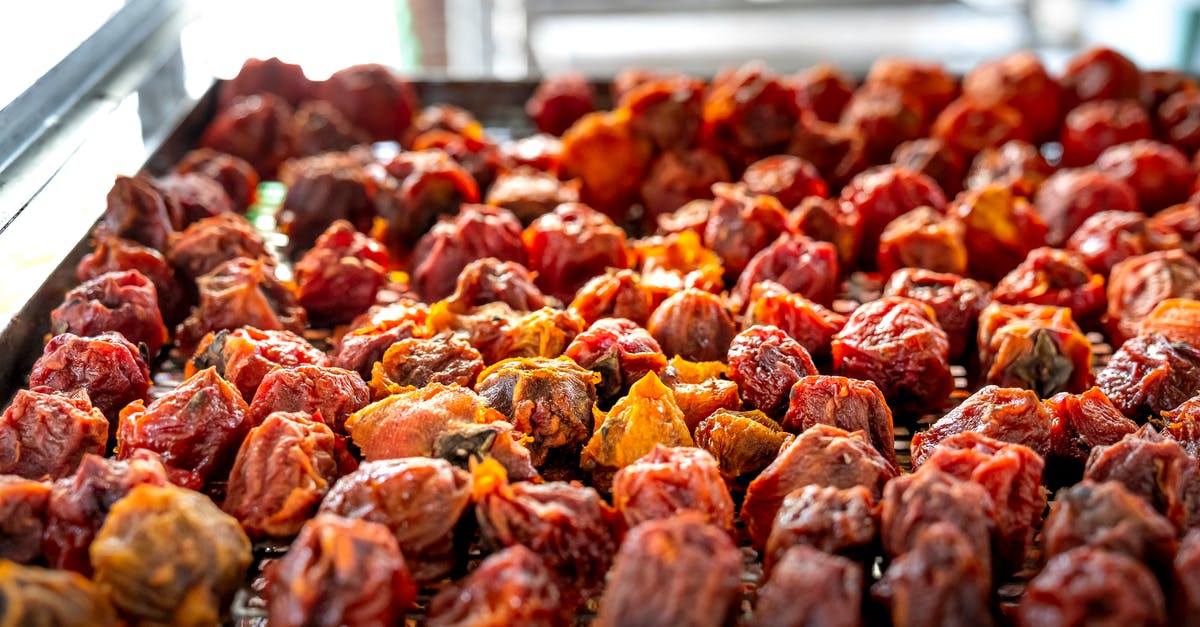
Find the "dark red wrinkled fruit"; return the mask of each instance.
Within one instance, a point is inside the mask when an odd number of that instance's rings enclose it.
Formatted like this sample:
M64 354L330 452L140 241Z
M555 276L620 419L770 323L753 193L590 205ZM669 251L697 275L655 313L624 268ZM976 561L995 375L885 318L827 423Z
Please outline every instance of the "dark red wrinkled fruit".
M838 375L873 381L893 406L908 411L928 412L936 409L954 388L954 381L949 369L949 343L946 333L937 325L935 313L931 308L917 301L901 297L886 297L860 306L851 316L846 325L832 340L833 369Z
M817 374L817 370L809 354L798 342L776 327L751 326L733 338L727 357L729 378L739 386L742 396L750 405L773 417L780 417L787 408L789 395L794 384L803 377Z
M412 286L429 303L446 297L454 292L457 279L466 265L481 258L491 258L523 264L527 261L521 238L522 228L516 217L508 210L482 205L467 204L462 206L455 216L441 218L417 243L413 255Z
M48 388L67 395L81 391L86 393L92 405L103 413L114 430L120 410L133 401L140 400L146 401L151 383L150 371L137 347L118 334L104 334L93 337L81 337L68 333L52 337L31 370L29 384L30 389Z

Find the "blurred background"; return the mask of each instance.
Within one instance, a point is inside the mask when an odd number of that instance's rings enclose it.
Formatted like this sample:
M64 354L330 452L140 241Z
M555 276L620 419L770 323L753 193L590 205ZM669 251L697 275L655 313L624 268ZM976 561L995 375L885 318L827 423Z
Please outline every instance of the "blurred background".
M1195 69L1200 59L1197 49L1200 0L465 0L360 0L342 3L335 13L323 2L254 2L218 0L203 4L204 18L195 35L219 74L232 75L246 56L278 56L302 65L317 79L348 63L386 59L401 70L465 76L519 77L572 69L603 78L630 64L710 75L723 65L760 57L783 73L821 61L831 61L853 74L861 74L880 55L895 55L942 61L953 70L962 72L982 60L1019 48L1037 49L1055 70L1073 51L1101 42L1121 50L1144 67Z
M1200 65L1200 0L342 0L41 0L0 4L0 144L0 270L16 268L0 286L0 322L27 298L90 225L114 172L135 172L217 77L233 77L247 57L277 57L303 66L310 78L320 80L353 63L380 62L407 74L433 77L522 79L573 69L602 80L631 65L711 76L721 67L761 58L782 74L824 61L835 63L851 76L863 76L874 59L887 55L941 62L955 74L1020 47L1036 50L1053 73L1078 51L1096 44L1112 45L1146 69L1176 68L1195 73Z

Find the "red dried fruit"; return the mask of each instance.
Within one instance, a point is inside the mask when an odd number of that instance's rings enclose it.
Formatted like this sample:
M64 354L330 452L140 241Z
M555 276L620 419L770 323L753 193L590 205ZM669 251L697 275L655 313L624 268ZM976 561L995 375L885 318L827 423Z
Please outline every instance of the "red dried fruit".
M964 177L969 160L957 149L942 139L931 137L908 141L899 145L892 154L891 162L899 166L924 175L935 181L947 196L952 197L956 195L962 190Z
M480 306L495 302L502 302L517 311L535 311L547 305L545 297L534 283L534 277L526 267L518 263L503 261L490 257L473 261L467 264L458 275L455 291L446 301L453 310L464 313Z
M988 385L973 394L927 429L914 435L912 445L912 461L914 469L920 467L936 450L943 441L957 434L974 432L999 441L1023 445L1044 458L1050 451L1050 417L1036 394L1028 390Z
M408 80L396 76L386 67L376 64L362 64L348 67L333 73L318 89L320 99L330 102L354 125L366 131L375 140L397 140L402 138L413 122L413 118L420 105L413 86Z
M218 375L235 386L247 402L253 399L259 385L268 372L279 367L287 368L304 365L329 366L328 357L301 337L289 331L261 330L249 326L229 331L223 330L208 334L201 342L195 353L185 366L185 376L189 377L206 368L213 367Z
M571 624L569 608L564 601L566 595L543 558L524 546L514 545L489 555L463 579L442 589L430 600L425 623L431 627L451 627L470 624L483 625L524 625L530 627L566 627Z
M752 287L760 282L769 280L824 306L831 306L839 286L839 271L837 253L833 245L827 242L818 242L806 236L784 233L772 243L752 257L739 277L737 283L732 292L733 298L743 303L750 297Z
M1110 274L1107 291L1108 303L1107 328L1115 345L1137 334L1139 324L1150 316L1156 307L1165 300L1173 298L1200 299L1200 263L1193 257L1178 249L1173 249L1130 257L1114 265Z
M293 367L272 369L263 378L249 407L251 424L258 425L269 415L275 412L301 412L317 416L337 433L345 434L345 421L350 415L370 403L369 389L357 373L339 368L303 364Z
M771 573L793 546L811 547L825 553L845 555L857 559L868 556L878 537L878 510L869 490L861 485L843 489L810 485L794 490L784 499L774 520L764 552L764 572Z
M537 474L530 461L530 454L503 414L484 405L483 400L468 388L433 383L421 389L392 395L369 405L351 416L345 423L347 430L367 461L414 457L433 457L444 458L465 469L473 459L494 458L515 481L535 478Z
M406 338L427 336L426 323L429 310L424 304L409 300L401 300L390 305L373 307L350 323L349 330L339 338L332 352L332 365L358 372L363 379L370 379L373 364L381 360L386 350L393 344Z
M112 236L102 229L93 241L93 250L82 259L76 269L76 277L81 283L89 281L109 272L135 270L143 274L154 284L160 310L167 324L174 324L186 315L186 300L183 287L176 277L175 272L161 252L132 241Z
M564 73L544 77L525 106L525 111L541 132L562 136L578 119L595 110L595 92L582 73Z
M850 432L861 431L867 434L873 446L894 467L899 467L896 459L894 429L892 413L879 389L872 382L835 376L812 375L800 378L791 389L788 409L780 424L783 429L790 433L801 433L819 424L830 425Z
M631 126L637 132L650 138L658 149L665 151L690 148L698 141L703 113L705 85L703 81L684 77L666 77L647 80L627 90L618 99L620 108L629 112Z
M286 160L296 155L295 138L292 125L293 109L287 102L275 95L264 93L236 98L210 121L200 141L200 146L243 159L253 167L259 177L265 180L273 180L281 164Z
M966 534L952 524L939 522L919 530L911 550L897 557L888 567L881 580L871 588L872 596L890 609L891 624L895 627L917 627L921 625L958 624L989 627L995 623L991 606L991 576L984 553L973 547Z
M947 437L939 443L921 466L923 473L935 468L963 480L975 482L985 488L995 506L992 512L996 537L995 546L996 556L1007 573L1021 570L1033 544L1034 534L1040 525L1047 500L1042 483L1044 459L1027 446L1000 441L977 432L968 431Z
M939 326L946 332L949 344L949 358L956 363L974 343L979 315L991 301L988 289L978 282L952 274L937 273L920 269L908 268L895 271L884 286L882 295L909 298L923 303L933 309Z
M328 325L347 323L375 303L377 293L384 283L389 262L388 254L382 244L359 232L347 221L339 220L334 222L318 237L314 246L295 264L294 274L298 289L298 300L315 322Z
M962 87L964 96L985 104L1001 104L1009 106L1018 111L1025 120L1035 140L1051 140L1058 129L1060 118L1060 85L1049 74L1036 54L1030 51L1019 51L994 60L978 64L963 78Z
M221 185L230 201L232 210L243 214L254 202L259 181L259 176L252 166L242 158L205 148L198 148L186 153L175 167L175 171L180 174L196 173L209 177Z
M156 356L169 337L158 304L155 287L146 277L136 270L126 270L106 273L79 285L67 292L61 304L50 313L51 332L56 335L71 333L80 336L94 336L109 332L119 333L133 344L145 344L148 356Z
M41 390L19 390L0 418L0 475L9 474L31 479L54 479L73 474L85 454L104 455L109 433L109 423L100 410L93 407L85 394L63 396L43 387Z
M1118 481L1095 482L1087 480L1058 492L1052 505L1043 530L1045 557L1049 559L1081 546L1119 553L1149 565L1162 573L1168 571L1178 547L1175 527L1144 499L1130 492Z
M657 216L670 213L692 200L699 199L709 199L713 197L712 184L730 181L731 175L727 165L718 154L702 148L695 148L684 151L667 151L656 157L646 173L640 188L640 196L645 212L645 220L652 225Z
M1148 140L1141 140L1110 147L1098 156L1095 165L1100 171L1125 182L1133 189L1138 198L1138 205L1142 211L1149 214L1187 200L1193 182L1196 178L1196 172L1184 153L1170 145Z
M806 160L813 164L828 183L834 188L844 185L854 176L867 167L866 146L866 134L856 126L848 126L819 120L811 113L802 111L785 152Z
M935 407L943 401L954 388L954 381L949 369L949 344L947 335L937 324L934 309L912 299L889 296L864 304L854 311L846 325L832 340L833 370L840 375L874 382L895 409L926 411Z
M698 516L686 515L667 519L649 521L635 528L626 536L614 560L612 572L599 606L599 613L595 622L596 627L614 627L628 625L691 625L697 627L718 627L729 623L737 608L741 590L739 574L741 563L740 552L727 533Z
M785 78L796 93L797 101L802 109L810 111L820 120L826 122L837 122L853 93L852 80L830 63L820 63Z
M392 179L386 179L379 195L382 201L375 204L386 225L382 230L381 240L393 251L405 251L416 245L420 238L435 225L441 215L457 213L463 203L479 203L480 191L476 182L467 171L442 150L430 149L422 151L401 152L384 167Z
M265 571L267 610L271 624L295 627L326 621L332 624L393 624L402 620L405 613L413 604L417 590L395 538L385 526L376 523L330 515L320 515L306 524L285 555L268 566Z
M137 485L144 484L163 486L168 484L167 471L157 454L140 448L133 452L124 461L92 455L84 455L73 476L63 478L54 483L46 505L46 531L43 537L43 547L47 563L54 568L67 569L90 575L92 571L88 553L93 539L106 518L111 507ZM20 520L6 517L5 520Z
M1063 148L1062 165L1069 167L1089 166L1108 148L1130 142L1152 138L1153 132L1149 117L1140 104L1132 100L1100 100L1085 103L1071 109L1066 116L1061 132L1060 142Z
M808 196L827 197L829 193L828 186L812 163L798 157L787 155L775 155L760 160L747 167L741 179L750 193L774 196L786 208L795 207Z
M717 254L724 266L726 282L733 282L748 265L753 257L787 231L787 212L778 200L771 196L750 194L743 184L718 184L713 187L715 198L703 229L703 241L705 246Z
M861 233L857 259L862 269L871 269L875 265L879 249L880 238L887 224L898 217L918 207L928 206L939 212L944 210L946 203L945 195L933 180L926 176L897 166L885 166L863 172L855 177L842 191L840 199L840 211L843 222L856 233Z
M1100 388L1093 387L1081 394L1060 393L1042 402L1050 418L1051 430L1051 457L1081 466L1095 447L1114 444L1126 435L1135 432L1138 425L1118 411Z
M111 333L90 337L80 337L70 333L53 337L46 345L42 354L32 367L29 380L30 389L48 388L69 396L81 391L85 393L93 406L104 414L111 426L115 426L119 411L134 400L147 400L151 379L150 371L137 347L118 334Z
M790 625L820 625L828 627L859 627L862 623L862 592L863 574L861 566L843 557L829 555L807 546L793 546L786 551L772 570L770 576L759 588L751 624L758 627Z
M1135 101L1140 97L1141 81L1141 73L1134 62L1115 50L1105 47L1092 47L1080 53L1069 62L1060 81L1063 88L1064 109L1068 109L1082 102L1101 100L1130 99Z
M1179 247L1179 241L1174 233L1156 230L1142 213L1129 211L1104 211L1087 218L1067 241L1067 248L1083 255L1089 266L1099 274L1108 275L1118 263L1130 257Z
M554 173L536 170L529 166L522 165L498 175L488 192L486 198L487 204L509 210L521 220L523 224L528 224L541 215L551 212L559 205L579 202L581 183L577 178L561 182Z
M601 401L610 401L627 392L630 386L650 372L661 374L668 362L659 345L647 331L630 320L622 318L602 318L578 335L567 348L564 354L581 366L599 374L600 379L596 386L597 394Z
M1081 321L1097 321L1105 305L1104 277L1091 271L1082 256L1072 251L1043 247L1029 252L1025 260L998 282L991 296L994 302L1013 305L1026 303L1069 308L1074 318Z
M924 135L934 114L925 109L917 94L887 87L864 84L855 91L842 113L839 125L858 130L863 143L862 151L865 162L871 165L885 164L897 147L905 142L918 139Z
M965 274L967 270L968 253L964 238L965 229L962 222L946 216L930 207L918 207L892 220L881 233L877 257L877 265L881 275L888 276L904 268L918 268L940 273Z
M197 488L224 479L250 427L249 408L235 387L221 378L212 367L194 374L177 388L146 405L136 401L122 410L117 435L117 458L123 460L131 459L137 449L144 448L159 454L174 483Z
M288 236L287 250L294 257L311 247L322 233L337 220L349 221L358 231L366 232L371 229L377 212L376 203L383 203L379 182L365 170L360 158L350 153L328 153L311 157L289 160L281 170L280 179L289 189L278 215L279 229Z
M1014 268L1034 249L1045 245L1048 233L1048 228L1032 205L1025 199L1014 195L1011 189L995 184L961 194L949 210L949 214L962 222L965 229L964 238L968 252L968 266L973 277L989 281L997 281Z
M759 62L751 62L735 69L723 71L710 85L704 104L701 144L714 150L726 158L736 172L755 161L769 155L782 153L789 140L800 113L795 91L783 80Z
M581 183L580 197L582 201L617 220L623 219L629 206L636 200L644 173L650 164L652 149L650 141L636 133L626 111L589 113L581 118L564 133L561 169L562 178L579 178Z
M1136 560L1121 554L1089 547L1080 547L1052 558L1043 570L1029 582L1018 608L1016 623L1022 627L1045 625L1080 625L1097 624L1162 626L1167 624L1163 592L1149 569Z
M1200 349L1185 343L1173 342L1162 335L1150 334L1135 337L1125 342L1097 376L1097 384L1126 416L1139 422L1155 416L1160 412L1172 410L1193 396L1200 387Z
M529 269L535 273L537 284L543 291L564 301L569 301L578 289L592 277L602 273L607 268L625 269L629 262L625 249L625 233L607 217L583 204L571 203L558 206L553 212L539 217L524 232L522 237L529 260Z
M1136 192L1124 181L1095 170L1082 169L1063 169L1051 175L1039 189L1034 201L1038 212L1049 228L1047 240L1051 245L1061 246L1079 230L1086 220L1101 212L1133 212L1139 209Z
M946 142L953 149L970 158L985 148L998 146L1010 141L1032 141L1032 134L1019 110L1008 105L996 102L989 103L980 101L968 96L962 96L951 102L935 119L931 131L932 136Z
M49 484L12 475L0 475L0 559L25 564L38 562L43 554L43 538L46 527L46 511L51 489Z
M1200 523L1200 462L1189 456L1178 442L1160 434L1151 425L1145 424L1134 433L1126 436L1113 445L1094 448L1088 458L1083 478L1097 482L1114 481L1121 483L1129 492L1143 498L1170 521L1180 534Z
M751 326L733 338L727 356L729 378L740 387L742 397L753 407L761 410L769 416L781 416L788 407L788 398L794 384L803 377L817 374L817 370L809 354L800 344L776 327Z
M869 489L873 498L878 498L884 490L884 485L897 476L900 472L873 447L864 432L847 432L836 427L820 424L805 431L795 438L780 451L778 457L748 485L741 512L741 518L757 548L764 548L777 513L786 496L794 490L810 485L849 488L860 485Z
M972 161L966 176L965 187L969 189L978 189L994 183L1010 188L1014 194L1025 197L1032 197L1055 171L1041 154L1037 146L1024 141L1009 141L997 147L984 148Z
M500 464L490 460L477 465L472 472L473 483L472 492L476 516L484 541L495 547L525 546L543 557L548 565L562 580L569 605L599 590L618 545L617 527L619 518L594 489L560 481L538 484L526 482L509 483Z
M471 499L471 477L467 472L452 465L447 460L412 457L404 459L381 460L364 463L360 468L337 481L321 503L320 512L382 524L395 536L408 568L418 583L428 583L445 577L457 563L454 532Z
M244 61L237 75L221 84L219 92L219 107L223 108L228 106L239 97L264 93L276 95L295 106L312 97L317 85L308 79L301 66L285 62L276 57L265 59L251 58Z
M453 294L460 272L471 262L483 258L491 258L525 264L526 256L521 237L522 227L514 215L507 210L483 205L463 205L455 216L441 218L418 242L413 254L412 285L427 302L433 302Z
M627 527L631 529L652 520L661 520L680 515L696 515L709 524L731 532L734 527L734 505L727 487L722 478L717 461L711 454L701 449L689 447L667 447L656 445L646 455L614 474L612 494L614 508L623 516Z
M227 262L197 280L201 304L176 328L174 352L181 356L192 355L207 333L248 326L265 331L280 330L302 333L307 323L307 315L290 289L275 276L275 268L259 260L237 258Z
M338 473L335 436L328 426L309 414L277 412L269 415L249 431L238 452L229 476L223 510L238 519L246 533L253 538L294 536L314 514Z

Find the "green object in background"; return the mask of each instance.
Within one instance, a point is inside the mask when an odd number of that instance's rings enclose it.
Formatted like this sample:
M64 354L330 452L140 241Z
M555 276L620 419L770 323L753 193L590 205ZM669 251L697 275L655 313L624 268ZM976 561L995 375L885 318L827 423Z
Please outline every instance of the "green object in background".
M276 225L276 217L283 204L287 189L286 185L276 181L262 181L257 188L254 204L249 207L245 216L259 231L272 231Z
M421 48L419 39L416 34L412 14L408 0L395 0L395 12L399 42L400 54L399 65L396 69L403 73L417 73L421 68Z

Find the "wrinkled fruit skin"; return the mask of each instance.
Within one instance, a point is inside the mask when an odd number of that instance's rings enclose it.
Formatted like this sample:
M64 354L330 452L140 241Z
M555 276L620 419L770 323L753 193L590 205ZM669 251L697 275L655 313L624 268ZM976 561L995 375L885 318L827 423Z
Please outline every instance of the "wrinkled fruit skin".
M1134 559L1121 554L1090 547L1079 547L1052 558L1040 573L1030 581L1018 609L1017 622L1023 627L1053 624L1091 624L1095 622L1159 626L1167 624L1163 592L1148 568Z
M832 347L834 372L843 376L873 381L895 408L928 411L939 406L954 387L953 377L949 370L949 343L946 333L939 327L933 310L920 302L900 297L885 297L861 306L851 315L845 327L834 337Z
M819 424L825 424L852 432L861 431L867 434L876 450L894 466L899 467L896 458L894 428L892 413L878 387L872 382L836 376L812 375L800 378L791 389L789 407L779 426L789 433L801 433Z
M772 570L769 578L759 587L752 624L763 627L779 625L822 625L830 627L859 627L863 621L861 614L863 575L861 566L846 558L828 554L805 545L797 545L787 549Z
M888 482L898 475L899 471L874 449L862 432L849 432L826 425L816 425L795 438L780 451L777 458L749 484L740 514L756 547L764 548L778 510L788 494L794 490L809 485L819 485L837 488L849 488L861 485L870 491L872 498L879 498Z
M52 311L50 317L51 332L57 335L68 333L86 337L100 335L107 332L118 332L133 344L145 344L148 355L156 356L169 337L158 304L157 293L154 284L137 270L127 270L106 273L83 283L67 292L61 305Z
M4 603L3 619L7 622L14 625L44 625L116 627L118 623L116 613L104 590L79 574L5 562L0 564L0 597Z
M890 608L892 624L898 627L913 627L936 624L960 624L986 627L995 624L991 609L991 574L986 563L965 535L951 524L940 521L919 531L912 549L896 558L888 567L883 578L871 588L873 597Z
M410 575L396 540L386 527L378 523L326 514L313 519L306 524L285 555L266 569L267 610L271 624L294 626L313 624L392 624L401 620L416 596L417 586Z
M1159 412L1171 410L1193 396L1200 385L1200 349L1185 343L1173 342L1158 333L1136 337L1124 343L1097 376L1097 384L1124 415L1139 423L1156 416Z
M239 450L229 475L223 510L238 519L246 533L253 537L290 537L295 535L312 515L338 474L338 466L335 436L329 427L306 413L272 413L250 431Z
M104 414L111 426L115 426L120 410L135 400L147 401L151 381L150 370L137 347L118 334L104 334L93 337L80 337L70 333L57 336L49 341L30 372L29 389L45 387L67 395L81 391L86 393L92 405Z
M413 458L366 462L356 471L338 480L322 502L320 512L382 524L391 531L405 556L406 565L418 583L435 581L447 575L456 563L454 529L469 504L471 489L471 476L443 459Z
M465 624L522 625L533 627L565 627L571 623L568 609L564 601L564 594L556 577L542 558L523 545L515 545L491 554L463 579L443 589L430 601L426 623L432 627L448 627ZM511 603L519 598L521 603Z
M696 516L683 516L662 520L649 521L633 529L626 537L616 557L596 622L598 626L645 626L675 624L716 627L725 624L735 610L740 591L740 553L727 533Z
M44 388L40 391L19 390L11 404L0 417L0 475L10 474L30 479L59 478L74 473L82 458L88 454L104 455L109 433L109 423L102 413L88 402L86 395L67 397Z
M648 454L617 472L613 480L613 505L622 514L628 529L650 520L660 520L690 512L700 515L707 523L728 531L733 530L734 506L729 491L722 478L717 461L712 455L701 449L686 447L669 448L656 445Z
M200 625L216 623L243 580L251 561L251 544L235 519L223 513L205 496L182 488L139 485L114 505L91 547L90 554L97 584L110 588L114 605L124 614L136 620L165 624ZM177 538L188 538L181 544Z
M789 395L794 384L803 377L817 374L817 369L808 353L801 345L778 328L753 326L738 334L732 341L727 358L729 378L739 386L743 398L753 407L761 410L769 416L780 417L787 408Z

